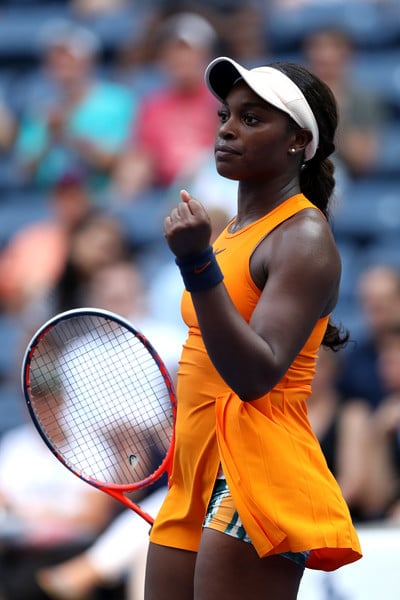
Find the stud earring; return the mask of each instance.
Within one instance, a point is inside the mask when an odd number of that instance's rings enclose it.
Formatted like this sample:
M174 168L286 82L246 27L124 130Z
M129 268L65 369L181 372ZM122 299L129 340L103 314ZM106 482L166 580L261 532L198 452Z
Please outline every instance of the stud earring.
M292 147L288 149L290 150L289 151L293 154L296 152L296 148Z

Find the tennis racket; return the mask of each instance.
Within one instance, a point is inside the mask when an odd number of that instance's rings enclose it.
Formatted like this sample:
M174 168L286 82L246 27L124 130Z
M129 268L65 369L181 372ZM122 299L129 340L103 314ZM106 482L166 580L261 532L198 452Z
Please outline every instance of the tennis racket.
M46 322L33 336L26 349L22 367L22 387L31 418L43 440L59 461L81 479L125 504L152 525L154 519L128 496L154 483L170 472L174 445L174 431L176 412L176 399L171 378L162 360L150 342L126 320L111 312L90 308L80 308L61 313Z

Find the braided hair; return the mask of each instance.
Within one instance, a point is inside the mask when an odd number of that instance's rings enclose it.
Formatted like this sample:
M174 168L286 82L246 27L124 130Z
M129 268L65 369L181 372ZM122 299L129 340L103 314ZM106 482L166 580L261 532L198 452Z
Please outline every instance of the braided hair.
M312 159L303 164L300 174L300 190L325 216L329 220L331 203L335 186L334 169L334 162L329 158L335 149L334 141L336 129L338 124L338 110L335 98L329 87L321 80L301 65L287 62L276 62L269 65L285 74L299 87L307 101L317 121L319 132L319 144L316 152ZM330 319L322 344L336 352L349 341L349 332L342 327L338 327ZM294 126L299 126L292 121Z

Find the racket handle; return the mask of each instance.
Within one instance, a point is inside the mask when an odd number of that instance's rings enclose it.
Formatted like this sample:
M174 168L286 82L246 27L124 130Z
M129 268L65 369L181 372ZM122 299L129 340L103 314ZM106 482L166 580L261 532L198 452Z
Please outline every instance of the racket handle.
M141 507L132 501L127 497L125 495L121 495L121 491L117 491L107 488L100 488L100 489L116 499L121 502L122 501L127 507L131 509L135 512L151 525L154 523L154 518L149 515L148 513L141 509Z

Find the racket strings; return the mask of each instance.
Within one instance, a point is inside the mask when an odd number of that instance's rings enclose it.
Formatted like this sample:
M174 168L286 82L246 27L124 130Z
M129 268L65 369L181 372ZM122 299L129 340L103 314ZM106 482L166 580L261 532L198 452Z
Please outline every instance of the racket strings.
M31 406L54 449L70 467L84 478L120 485L128 485L142 481L161 465L170 445L173 431L173 417L169 385L150 350L140 336L113 321L95 316L80 316L56 324L41 341L31 359Z

